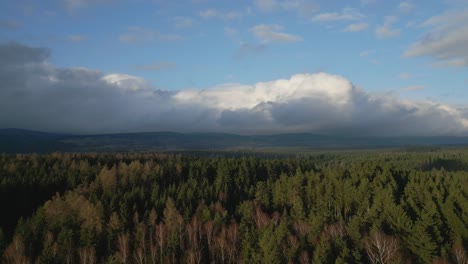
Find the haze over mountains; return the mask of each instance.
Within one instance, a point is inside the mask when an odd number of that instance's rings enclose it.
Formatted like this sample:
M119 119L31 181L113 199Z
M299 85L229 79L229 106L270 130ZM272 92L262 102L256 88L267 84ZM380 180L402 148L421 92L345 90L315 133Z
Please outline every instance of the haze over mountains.
M228 150L251 151L258 151L274 149L281 150L302 150L309 151L313 150L386 148L416 146L468 146L468 137L362 137L328 136L307 133L297 134L259 135L250 136L220 133L187 133L165 132L134 133L87 135L75 135L46 133L34 131L17 129L0 129L0 153L45 153L58 151L71 152L111 152L118 151L122 152L133 151L190 151L205 150L224 151Z

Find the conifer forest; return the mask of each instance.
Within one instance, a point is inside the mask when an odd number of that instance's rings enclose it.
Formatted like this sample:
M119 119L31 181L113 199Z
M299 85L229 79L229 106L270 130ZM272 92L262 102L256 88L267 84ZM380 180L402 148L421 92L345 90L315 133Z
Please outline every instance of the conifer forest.
M2 263L136 263L140 264L161 263L458 263L468 264L468 150L460 148L441 149L330 152L295 155L264 153L90 153L0 154L0 254Z

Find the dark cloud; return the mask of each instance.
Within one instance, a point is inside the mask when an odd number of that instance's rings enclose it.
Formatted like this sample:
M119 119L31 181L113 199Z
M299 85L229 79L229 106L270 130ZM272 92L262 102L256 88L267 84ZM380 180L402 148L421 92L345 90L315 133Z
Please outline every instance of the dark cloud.
M144 79L130 75L114 73L108 74L84 68L64 68L56 67L47 62L49 53L47 49L27 47L16 43L0 44L0 127L11 127L69 133L103 133L157 131L206 132L226 132L248 134L264 134L306 132L341 135L468 135L468 111L466 107L441 104L430 102L417 102L399 99L395 97L371 94L354 86L345 78L324 73L295 75L288 79L259 83L252 85L229 84L201 90L164 91L156 89Z

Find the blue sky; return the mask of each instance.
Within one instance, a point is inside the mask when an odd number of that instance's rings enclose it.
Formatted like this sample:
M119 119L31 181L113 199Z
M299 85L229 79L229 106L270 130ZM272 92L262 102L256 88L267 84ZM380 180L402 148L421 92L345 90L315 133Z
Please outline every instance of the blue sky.
M468 49L464 41L468 39L468 0L422 1L399 1L365 0L343 1L273 0L231 1L197 0L172 1L154 0L48 0L41 1L23 0L14 1L0 0L0 42L5 43L18 43L30 47L45 47L51 53L46 62L58 68L85 68L108 74L114 73L142 78L153 88L169 91L200 90L229 83L247 85L289 78L296 74L312 74L320 72L341 76L368 93L388 95L405 100L465 105L468 98Z

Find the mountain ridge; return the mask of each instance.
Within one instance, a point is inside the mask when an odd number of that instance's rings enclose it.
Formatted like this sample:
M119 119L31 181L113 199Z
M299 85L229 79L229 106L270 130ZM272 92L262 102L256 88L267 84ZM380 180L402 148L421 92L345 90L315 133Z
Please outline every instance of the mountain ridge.
M309 133L296 133L261 135L242 135L212 132L206 133L185 133L169 131L104 134L92 134L86 135L55 133L13 128L0 129L0 153L28 153L32 152L45 153L57 151L74 152L95 152L158 151L205 150L255 150L271 148L294 148L317 149L355 149L412 146L468 146L468 137L452 137L448 136L428 137L368 137L332 136Z

